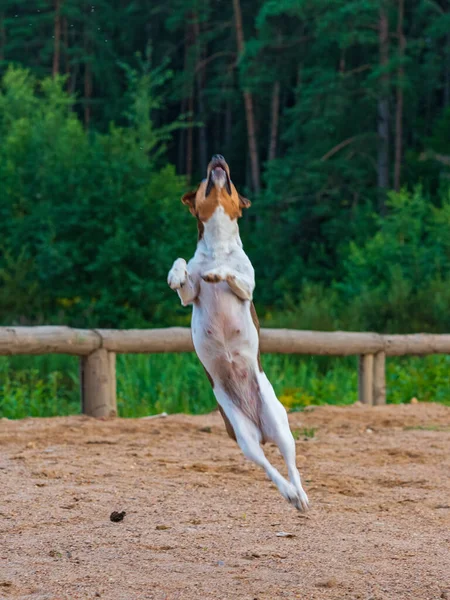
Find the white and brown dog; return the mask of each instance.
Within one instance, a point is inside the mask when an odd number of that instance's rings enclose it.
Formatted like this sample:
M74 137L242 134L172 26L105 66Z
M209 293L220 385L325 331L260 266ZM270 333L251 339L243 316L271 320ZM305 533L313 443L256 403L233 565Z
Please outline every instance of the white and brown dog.
M237 220L251 203L239 194L230 179L229 167L221 155L215 155L208 166L207 177L196 190L183 196L182 201L198 221L198 245L194 256L188 263L180 257L175 261L168 275L168 285L179 294L183 306L193 304L192 334L195 350L209 378L229 435L237 441L245 456L263 468L285 498L299 510L308 509L308 498L302 487L296 464L295 442L289 427L286 411L275 395L273 388L261 367L259 352L259 325L252 300L255 285L254 270L241 242ZM287 465L289 482L270 464L260 445L270 440L277 445Z

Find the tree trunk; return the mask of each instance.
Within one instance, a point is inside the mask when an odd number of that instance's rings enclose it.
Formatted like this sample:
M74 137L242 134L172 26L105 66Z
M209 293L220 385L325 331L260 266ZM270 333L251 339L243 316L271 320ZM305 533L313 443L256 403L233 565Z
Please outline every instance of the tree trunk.
M380 212L383 214L385 209L385 200L386 192L389 187L389 74L384 72L380 79L378 106L378 150L377 173L377 180ZM381 68L386 70L389 58L389 26L387 12L383 6L380 11L379 26L379 59Z
M67 17L62 17L62 35L64 50L64 59L65 73L67 77L67 85L69 90L70 84L70 71L69 48L69 41L68 30Z
M61 17L60 12L61 4L61 0L55 0L55 6L54 29L54 44L53 61L52 74L54 78L59 74L60 62L60 52L61 30Z
M5 58L6 35L5 25L4 23L5 15L4 13L0 13L0 60L4 60Z
M404 95L403 91L404 77L404 72L403 61L406 44L406 40L403 31L404 0L398 0L398 20L397 29L399 49L399 65L397 73L397 95L396 118L395 156L394 179L394 187L396 191L399 191L401 183L402 144L403 107Z
M184 161L185 152L186 130L184 127L179 130L178 141L177 166L177 170L178 174L183 174L185 166ZM185 114L186 110L186 98L182 98L180 105L180 114Z
M280 88L281 88L279 80L274 83L272 95L271 112L271 120L270 135L269 144L268 161L272 160L276 158L279 121L280 97Z
M186 156L185 171L188 183L190 183L192 178L193 170L193 123L194 105L195 83L195 71L188 80L188 87L186 91L187 97L187 109L189 114L188 121L190 125L187 130L186 141ZM189 22L186 27L185 37L186 42L185 65L184 63L185 72L187 72L189 68L189 54L194 42L194 30L192 24ZM192 15L187 15L190 22L192 19Z
M229 148L231 148L232 134L232 108L231 101L229 98L227 101L225 115L225 124L224 141L225 149L228 151Z
M204 84L203 75L199 75L197 89L198 87L198 110L202 123L199 128L198 137L199 135L199 153L200 169L201 173L205 173L208 166L208 141L206 137L205 112L205 105L203 97L203 90Z
M89 126L91 118L91 101L93 84L92 79L92 73L90 49L90 43L87 25L85 25L86 28L84 32L84 105L84 122L86 127Z
M339 66L339 71L342 76L345 72L346 66L346 60L345 47L341 52Z
M446 38L444 62L444 67L445 73L444 78L445 80L444 85L443 106L445 110L450 104L450 34L447 34Z
M186 129L182 128L179 133L178 153L177 160L177 171L181 174L186 172L186 163L185 159L186 143ZM186 24L184 39L184 58L183 71L185 75L188 69L189 41L189 28ZM180 111L183 116L186 113L187 107L188 87L185 82L183 89L183 93L180 105Z
M203 93L205 78L205 70L202 59L202 52L200 42L200 27L198 19L198 15L194 15L193 20L193 28L194 38L193 42L198 50L196 59L195 72L196 73L198 112L202 123L199 127L199 166L202 173L206 172L208 162L207 151L207 147L206 126L204 122L205 116L204 96Z
M76 91L79 77L80 76L81 62L77 58L71 66L70 71L70 77L68 81L68 90L69 94L73 95ZM72 44L72 48L77 46L74 29L68 29L67 26L67 17L65 20L65 27L67 28L67 50ZM67 58L67 65L69 65L69 55Z
M77 84L80 67L79 62L76 62L70 77L69 85L68 88L69 94L73 95L75 92Z
M223 113L219 110L214 117L214 122L213 145L213 153L219 153L223 154L222 133L222 123Z
M88 127L91 119L91 110L90 101L92 94L92 75L91 66L88 61L85 66L84 89L84 98L85 102L84 111L84 122L87 128Z
M253 99L252 94L248 91L243 91L246 117L248 139L250 158L253 189L258 194L261 188L260 183L260 178L259 163L254 112ZM241 11L240 0L233 0L234 15L235 19L236 37L238 52L239 56L243 53L245 48L242 21L242 16Z
M188 183L190 183L192 176L193 149L193 135L192 116L194 105L193 91L188 99L188 111L190 114L189 120L191 124L187 131L187 138L186 161L186 172Z

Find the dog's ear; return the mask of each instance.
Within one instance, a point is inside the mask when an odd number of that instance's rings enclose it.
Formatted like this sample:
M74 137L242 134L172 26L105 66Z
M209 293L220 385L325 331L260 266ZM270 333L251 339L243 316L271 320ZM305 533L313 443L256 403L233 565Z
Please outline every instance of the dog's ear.
M188 206L191 213L195 216L196 216L196 209L195 202L197 191L197 190L186 193L186 194L183 195L181 200L183 204L187 205Z
M239 201L240 208L248 208L251 206L251 202L246 198L242 196L242 195L238 193Z

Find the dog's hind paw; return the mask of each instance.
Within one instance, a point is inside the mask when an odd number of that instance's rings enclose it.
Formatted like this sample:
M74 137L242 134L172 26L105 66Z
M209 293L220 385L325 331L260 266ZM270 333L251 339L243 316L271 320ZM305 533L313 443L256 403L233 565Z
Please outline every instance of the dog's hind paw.
M307 495L303 489L304 488L298 489L289 482L284 488L280 490L284 498L298 510L301 512L306 512L309 508L309 501Z
M302 488L301 490L297 490L297 493L294 502L290 502L295 506L295 508L301 512L305 512L310 509L308 497L304 490Z

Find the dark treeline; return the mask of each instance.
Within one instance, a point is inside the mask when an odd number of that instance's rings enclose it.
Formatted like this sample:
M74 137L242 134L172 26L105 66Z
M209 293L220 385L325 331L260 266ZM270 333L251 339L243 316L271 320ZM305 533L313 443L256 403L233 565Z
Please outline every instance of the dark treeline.
M4 74L0 102L0 208L1 212L0 317L3 322L64 322L118 326L174 322L175 301L164 287L166 270L179 252L192 253L195 227L178 203L180 193L203 178L211 153L220 152L228 159L235 184L254 201L242 227L245 244L258 274L257 302L266 318L296 326L325 328L346 327L400 330L449 328L450 274L448 181L450 173L450 0L165 0L97 0L36 0L32 2L0 1L0 70Z

